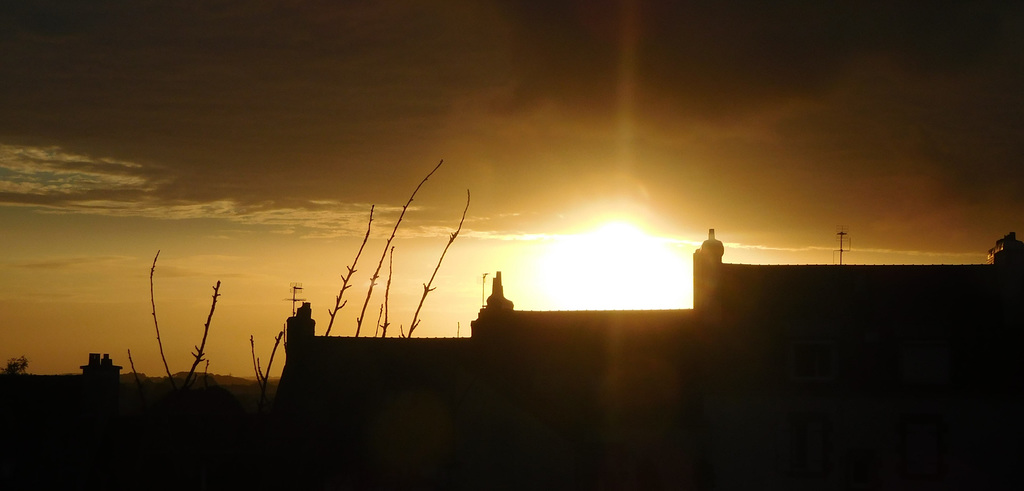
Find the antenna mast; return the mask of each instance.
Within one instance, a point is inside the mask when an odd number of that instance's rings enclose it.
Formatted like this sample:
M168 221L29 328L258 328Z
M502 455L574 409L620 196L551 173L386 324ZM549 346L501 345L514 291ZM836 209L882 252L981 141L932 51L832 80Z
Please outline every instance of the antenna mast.
M839 249L834 251L839 253L839 265L843 265L843 253L851 250L851 241L848 236L848 229L846 225L836 227L836 239L839 245ZM835 261L835 254L833 258Z
M307 300L304 298L297 298L297 296L303 288L301 283L294 282L290 283L291 297L283 300L287 301L291 301L292 307L292 316L295 316L296 312L295 306L297 302L301 302Z

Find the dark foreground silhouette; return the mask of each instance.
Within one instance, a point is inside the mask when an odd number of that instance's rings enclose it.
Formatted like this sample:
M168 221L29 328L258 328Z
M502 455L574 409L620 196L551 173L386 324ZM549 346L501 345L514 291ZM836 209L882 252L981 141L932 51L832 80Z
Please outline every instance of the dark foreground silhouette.
M694 255L694 310L551 312L517 311L504 294L500 273L468 339L341 338L318 336L308 303L288 320L287 360L271 414L248 413L236 397L219 386L168 394L139 411L118 410L115 366L96 358L106 382L90 382L90 375L45 378L4 377L0 386L5 402L0 487L262 489L1015 489L1022 457L1017 440L1022 431L1024 365L1019 354L1024 323L1024 245L1011 234L998 241L987 265L939 266L759 266L722 263L725 247L711 235Z

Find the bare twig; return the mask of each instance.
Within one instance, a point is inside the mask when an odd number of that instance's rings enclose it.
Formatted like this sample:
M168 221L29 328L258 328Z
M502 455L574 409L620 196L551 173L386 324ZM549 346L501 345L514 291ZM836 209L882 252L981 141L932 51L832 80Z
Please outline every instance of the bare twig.
M259 370L259 365L256 361L256 342L253 338L253 334L249 334L249 352L253 357L253 370L256 374L256 380L263 380L263 374Z
M346 274L342 275L342 286L336 298L336 304L333 310L329 310L330 321L324 335L325 336L330 334L336 316L339 310L347 304L347 300L342 303L342 297L346 290L352 286L349 282L356 270L356 266L360 256L367 242L370 233L373 217L374 206L372 204L368 221L367 230L361 245L356 254L351 266L348 266Z
M392 242L397 232L399 226L408 208L411 204L415 196L424 183L434 174L443 163L442 159L433 169L419 184L412 193L407 202L403 207L392 232L386 243L376 269L370 280L370 284L367 289L367 295L359 317L357 319L357 324L355 337L359 337L362 322L368 305L372 295L373 289L379 276L380 270Z
M258 403L258 412L261 413L267 401L266 394L271 370L274 357L284 335L285 331L281 330L275 339L275 343L268 363L267 371L263 372L260 366L259 360L255 355L254 340L252 334L250 337L250 342L254 368L261 393Z
M384 323L381 325L382 329L381 336L382 338L386 337L387 329L390 324L388 316L389 308L389 295L393 274L393 256L394 246L392 246L389 255L389 274L385 291L385 300L383 304Z
M205 362L204 370L203 375L204 389L208 389L209 388L208 381L208 372L209 362L208 358Z
M407 337L411 337L414 331L419 324L420 320L418 316L428 293L437 288L430 288L434 280L444 258L448 250L459 234L463 225L470 203L470 193L467 189L467 203L457 229L455 232L450 234L450 238L441 255L433 273L428 282L423 285L423 292L417 308L414 314Z
M132 372L138 388L141 401L144 409L146 408L147 404L143 388L143 385L135 368L134 365L130 349L128 351L128 356Z
M209 330L219 294L219 289L222 283L218 280L213 289L213 293L211 307L204 329L204 333L200 345L195 347L196 351L193 353L194 361L191 368L182 385L183 389L188 389L195 381L193 377L198 364L205 360L204 356L204 352Z
M252 360L255 373L259 382L263 381L262 380L262 373L258 362L255 354L254 339L253 335L250 335L250 340Z
M265 390L265 377L261 369L259 361L255 354L254 340L253 335L250 335L250 342L253 365L257 380L258 385L261 391L261 396L258 402L258 413L262 413L262 409Z
M155 267L160 253L159 249L154 258L150 274L150 286L152 313L158 344L159 351L170 383L173 390L177 390L177 387L173 377L169 369L162 345L155 306L154 281Z
M379 308L379 310L377 322L377 327L375 330L374 337L375 337L379 334L381 326L380 322L382 318L384 309L384 304L382 303Z
M260 411L266 402L266 393L272 366L276 352L280 343L284 336L284 331L282 330L276 337L274 346L270 357L268 361L268 366L265 374L263 387L261 388Z

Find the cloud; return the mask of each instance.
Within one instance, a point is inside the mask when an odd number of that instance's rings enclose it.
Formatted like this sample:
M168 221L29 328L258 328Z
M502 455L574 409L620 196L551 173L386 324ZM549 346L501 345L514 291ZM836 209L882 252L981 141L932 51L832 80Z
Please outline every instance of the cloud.
M0 58L5 64L0 141L22 145L46 146L57 144L81 153L163 165L180 178L166 184L166 191L186 200L207 201L228 198L243 202L283 198L301 193L317 200L341 191L357 203L376 199L391 180L417 176L421 162L434 160L443 120L453 100L490 84L491 74L503 71L491 51L502 35L493 29L494 8L472 2L450 2L442 8L419 2L188 2L111 2L71 5L58 2L34 2L0 7Z
M651 1L570 1L531 3L516 2L512 7L519 95L526 100L556 101L579 110L614 109L622 69L632 66L641 96L646 91L652 101L685 110L687 114L716 118L759 109L762 105L788 99L823 96L854 62L868 58L884 59L903 72L933 77L974 68L1002 50L1007 39L1020 39L1006 20L1021 15L1018 9L994 2L938 8L897 1L883 5L862 3ZM632 52L623 45L634 36Z
M99 266L105 267L132 262L136 259L128 256L77 256L73 257L50 258L43 260L36 260L5 263L7 267L22 269L37 270L60 270L72 268L90 268Z
M371 204L365 203L350 203L329 199L247 202L231 199L203 201L175 199L167 184L174 179L162 177L158 180L150 170L140 164L67 152L58 147L31 147L0 144L0 204L32 206L45 213L157 218L172 220L197 219L219 219L246 225L268 226L284 233L293 233L296 226L305 230L300 236L308 238L328 238L364 234ZM402 210L400 206L375 205L374 214L378 227L374 234L380 234L379 225L395 219ZM432 236L435 230L429 223L403 227L407 236ZM409 213L421 212L423 207L409 206Z
M1024 186L1024 167L1014 164L1023 154L1021 120L1016 115L1024 104L1018 88L1024 81L1022 9L998 2L936 8L909 3L709 2L602 2L565 1L514 5L515 88L502 108L522 119L539 112L549 115L532 128L558 127L562 121L587 121L591 128L562 135L550 129L550 146L599 146L585 136L629 122L634 128L626 144L638 163L628 171L642 177L654 154L668 155L677 171L704 178L664 181L675 187L722 177L714 189L739 190L749 183L767 189L796 185L827 188L831 176L886 176L898 173L934 175L943 181L943 195L966 203L991 202L992 191L1009 195L1012 187ZM623 52L623 9L625 5L635 5L636 40L634 53ZM619 101L626 82L633 83L629 112ZM784 203L791 189L769 198ZM616 141L613 132L603 140ZM655 189L662 183L649 179Z
M564 236L555 234L527 233L503 233L492 231L486 231L470 230L460 234L469 237L487 240L514 241L548 241L555 240Z
M304 236L325 238L332 237L360 235L365 232L370 204L336 204L332 206L311 203L304 207L276 207L272 203L256 206L225 200L202 203L169 203L154 199L135 201L115 201L103 200L81 201L68 201L45 207L43 211L49 213L75 213L114 216L129 216L173 220L196 219L219 219L245 225L267 226L285 233L293 233L294 226L306 229ZM377 206L375 210L375 221L389 217L397 217L400 207Z
M1006 1L923 7L911 3L559 0L545 2L453 1L440 8L422 2L269 2L8 2L0 7L0 60L5 67L0 142L21 148L50 149L90 159L76 169L69 158L51 157L51 167L0 168L0 202L68 212L187 218L205 216L295 230L297 236L359 235L361 203L400 203L436 155L462 166L444 177L454 189L474 188L471 217L570 208L574 203L626 196L685 226L720 219L744 227L772 229L857 213L887 215L909 201L914 209L985 208L989 221L1008 221L1023 202L1023 165L1024 10ZM440 206L423 208L415 225L443 227L455 222L441 214L461 208L458 191ZM925 177L936 183L927 194L871 185L881 180ZM489 225L498 234L537 230L502 218ZM838 191L859 198L847 207L832 198Z
M29 147L0 144L0 194L45 196L50 195L64 196L95 191L134 190L142 192L153 190L153 186L145 175L140 174L141 166L134 163L105 158L95 158L63 151L58 147Z

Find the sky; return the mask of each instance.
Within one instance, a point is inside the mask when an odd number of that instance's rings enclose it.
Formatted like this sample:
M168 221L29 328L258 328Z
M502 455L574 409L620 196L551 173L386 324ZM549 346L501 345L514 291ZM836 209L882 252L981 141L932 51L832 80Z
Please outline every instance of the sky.
M1024 5L1017 3L634 1L57 1L0 3L0 359L27 355L31 373L74 373L91 352L111 353L116 363L154 376L163 372L153 326L149 274L158 249L153 298L171 371L188 370L210 308L213 284L223 282L206 349L210 372L251 376L250 334L263 365L291 308L289 285L300 282L322 334L345 273L366 231L371 205L375 206L370 237L331 335L350 335L388 236L410 193L441 159L445 162L418 192L395 236L388 335L404 331L472 192L466 218L424 301L416 336L467 336L495 271L502 271L506 295L521 309L688 308L692 305L691 257L711 227L726 245L725 262L833 264L839 225L850 233L844 262L870 264L981 264L996 240L1024 226ZM377 323L389 264L384 261L362 333Z

